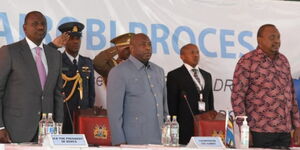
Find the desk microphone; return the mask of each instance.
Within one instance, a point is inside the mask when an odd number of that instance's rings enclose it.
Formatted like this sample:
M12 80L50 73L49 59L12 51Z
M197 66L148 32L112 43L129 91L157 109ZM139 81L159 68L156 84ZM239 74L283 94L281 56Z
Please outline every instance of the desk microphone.
M72 115L69 108L67 100L64 104L66 105L68 116L70 120L72 129L72 134L75 134L75 129Z
M189 103L186 92L184 91L182 91L181 94L185 100L187 104L189 109L194 121L196 120L193 112Z
M201 135L200 132L200 127L196 119L194 114L188 101L187 95L185 91L182 91L181 94L185 100L189 108L189 109L194 121L194 134L193 135L201 136L199 135Z

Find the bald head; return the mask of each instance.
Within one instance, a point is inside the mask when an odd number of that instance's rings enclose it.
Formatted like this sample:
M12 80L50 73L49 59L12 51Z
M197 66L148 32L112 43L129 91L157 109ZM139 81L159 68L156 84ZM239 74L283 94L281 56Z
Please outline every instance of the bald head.
M272 58L276 58L275 57L279 52L280 44L281 46L280 34L278 30L275 25L269 24L265 24L260 27L258 31L257 36L258 47L263 51L269 56Z
M263 35L263 31L264 33L265 29L269 27L276 28L276 26L272 24L266 24L262 25L259 29L257 33L257 37L262 37Z
M43 16L44 19L45 17L44 16L41 12L37 11L32 11L28 13L27 13L25 17L24 24L28 23L28 21L31 16L38 15ZM47 19L45 19L45 20L46 20Z
M183 46L180 50L180 55L183 55L184 52L190 49L198 49L196 45L191 43L189 44L187 44Z
M192 43L185 45L181 48L180 53L180 57L184 63L185 63L193 67L196 67L198 65L199 59L199 51L198 47L194 44L190 44Z
M138 33L133 36L130 41L130 45L131 55L138 59L139 60L143 63L147 63L151 57L152 53L152 51L151 42L149 38L146 34L142 33Z

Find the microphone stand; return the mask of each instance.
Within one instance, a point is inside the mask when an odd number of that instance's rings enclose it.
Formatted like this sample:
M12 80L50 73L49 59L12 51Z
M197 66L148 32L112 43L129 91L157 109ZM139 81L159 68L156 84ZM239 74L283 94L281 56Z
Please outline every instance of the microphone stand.
M188 106L190 112L192 116L194 121L194 126L195 124L194 128L194 132L195 132L195 128L199 129L198 131L199 131L198 134L199 135L200 135L200 131L199 130L200 130L198 124L196 121L195 115L194 114L188 101L188 99L185 91L182 91L182 95L186 102Z
M186 102L188 106L190 112L192 116L194 121L196 120L193 112L187 98L185 90L184 92L183 90L182 95Z

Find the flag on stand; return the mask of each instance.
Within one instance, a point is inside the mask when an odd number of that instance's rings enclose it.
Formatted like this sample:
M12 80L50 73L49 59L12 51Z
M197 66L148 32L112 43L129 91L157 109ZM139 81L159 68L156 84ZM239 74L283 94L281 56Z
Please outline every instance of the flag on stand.
M235 144L234 131L234 127L233 116L232 116L229 114L233 111L229 112L227 109L226 114L225 130L226 134L225 132L225 143L226 147L233 148L235 148Z

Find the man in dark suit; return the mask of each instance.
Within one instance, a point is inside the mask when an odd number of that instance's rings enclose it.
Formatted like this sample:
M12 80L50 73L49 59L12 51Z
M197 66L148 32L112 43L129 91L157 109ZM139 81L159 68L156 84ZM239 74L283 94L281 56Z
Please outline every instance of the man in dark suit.
M79 51L81 43L81 38L82 34L81 32L84 28L84 24L77 22L68 22L59 26L59 30L63 33L67 33L70 35L69 39L66 43L65 50L62 55L62 62L63 70L62 68L63 75L63 79L65 82L63 90L65 96L64 115L65 113L63 128L63 133L74 133L74 128L72 122L72 118L73 112L80 109L85 109L94 107L95 98L94 71L92 61L90 58L79 55Z
M211 74L199 68L198 64L199 60L199 50L196 45L192 44L187 44L181 48L180 52L180 56L184 64L180 67L174 70L169 72L167 76L167 89L168 103L169 111L170 115L174 115L178 116L178 122L180 126L179 133L179 144L187 144L194 133L193 116L191 112L192 111L194 115L200 114L214 109L214 101L212 87L212 81ZM190 104L191 110L188 108Z
M42 113L53 113L55 122L63 122L63 98L61 92L62 83L61 76L61 56L60 52L42 43L47 31L47 23L43 13L36 11L32 11L27 14L23 26L26 38L15 43L5 46L0 49L0 121L0 142L14 142L18 143L25 142L36 142L38 135L38 128Z

